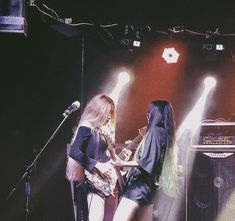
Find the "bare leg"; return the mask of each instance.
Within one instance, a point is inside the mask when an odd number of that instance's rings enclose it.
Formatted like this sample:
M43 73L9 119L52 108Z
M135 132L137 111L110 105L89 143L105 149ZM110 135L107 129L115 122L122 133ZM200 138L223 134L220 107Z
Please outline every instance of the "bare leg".
M94 221L103 221L104 217L105 200L101 197L98 195L94 193L89 193L87 197L88 205L89 220Z
M139 207L139 206L136 202L129 199L123 197L120 202L117 209L115 214L114 217L113 221L130 221L134 216Z
M153 219L153 204L150 205L142 206L141 205L138 211L137 212L138 221L152 221Z
M113 195L111 195L107 197L106 196L105 203L105 210L104 221L112 221L113 219L114 214L117 208L118 202L118 193L114 193L114 197Z

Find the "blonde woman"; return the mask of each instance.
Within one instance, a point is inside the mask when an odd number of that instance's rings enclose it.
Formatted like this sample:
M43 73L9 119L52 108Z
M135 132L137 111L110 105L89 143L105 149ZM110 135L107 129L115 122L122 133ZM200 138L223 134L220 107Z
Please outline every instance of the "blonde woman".
M129 171L127 178L127 183L124 189L121 200L115 213L113 221L131 221L135 217L139 221L153 221L153 211L154 197L155 193L160 186L166 194L173 196L175 195L177 191L177 165L175 149L175 128L173 116L173 112L171 104L167 101L158 100L151 103L148 108L147 113L148 122L147 127L147 131L135 154L135 160L131 161L124 161L118 160L113 163L117 166L133 167Z
M90 100L90 101L86 106L80 120L73 139L71 145L66 171L67 179L75 183L79 193L74 192L78 208L77 209L77 220L103 221L108 215L110 217L106 219L112 220L112 214L115 208L115 207L110 206L110 202L116 203L115 192L112 188L114 187L116 182L115 171L110 162L110 154L107 148L107 134L110 140L114 139L115 109L115 105L112 99L108 96L104 94L98 94ZM104 190L102 184L104 180L106 183ZM106 131L106 135L104 135L104 128ZM112 187L108 185L110 184L114 183ZM101 182L100 188L98 187Z

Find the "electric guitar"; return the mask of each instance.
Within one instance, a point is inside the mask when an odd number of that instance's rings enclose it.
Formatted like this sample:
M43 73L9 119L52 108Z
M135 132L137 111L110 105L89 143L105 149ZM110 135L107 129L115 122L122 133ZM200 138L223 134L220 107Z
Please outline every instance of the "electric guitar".
M127 146L123 148L121 152L119 153L118 157L122 160L126 161L126 160L130 159L133 154L133 150L135 150L137 145L140 143L143 137L143 134L140 134L134 138L131 142L131 143L127 145ZM131 156L127 156L126 151L126 150L131 151Z
M120 167L114 167L114 171L110 177L112 178L105 178L103 177L99 174L95 172L91 173L86 170L85 171L86 176L89 181L91 182L94 187L100 191L106 196L113 194L116 186L116 182L118 182L118 188L122 193L125 183L122 172L121 173ZM132 142L125 147L117 157L116 153L115 155L115 149L114 145L111 141L107 135L103 135L108 145L108 149L110 154L111 160L116 161L118 156L122 161L126 159L126 150L130 150L130 151L135 148L142 139L144 134L146 133L146 127L139 129L139 135L132 140Z
M118 187L120 191L123 191L123 188L125 184L124 180L119 167L113 167L112 173L110 176L110 178L101 176L98 172L95 172L91 173L86 170L85 171L86 176L89 182L97 189L102 192L105 196L108 196L114 193L117 181L119 185ZM109 136L102 134L107 143L107 149L112 161L116 161L117 160L115 152L115 147L110 138L109 137Z

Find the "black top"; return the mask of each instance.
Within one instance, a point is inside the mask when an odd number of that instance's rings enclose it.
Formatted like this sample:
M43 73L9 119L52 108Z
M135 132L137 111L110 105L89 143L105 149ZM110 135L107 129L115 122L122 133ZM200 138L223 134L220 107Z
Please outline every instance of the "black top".
M139 159L137 161L140 167L144 169L150 176L154 182L157 181L161 172L162 168L163 161L166 149L166 133L163 127L153 127L147 134L143 150L141 151ZM156 135L157 133L157 136L153 136Z
M72 145L71 144L71 149L69 155L72 158L82 165L84 168L90 172L92 172L93 168L94 168L96 163L99 162L106 162L110 160L110 158L107 154L107 144L104 138L99 132L97 129L92 129L88 127L82 126L80 126L77 133L74 141Z
M167 147L166 142L166 133L164 128L156 126L150 128L147 134L144 145L142 145L142 149L138 150L137 155L137 161L139 165L137 168L131 168L128 174L127 179L127 183L123 193L123 197L127 198L136 202L140 205L146 205L154 203L155 193L158 187L157 183L159 179L161 173L163 161L165 153Z

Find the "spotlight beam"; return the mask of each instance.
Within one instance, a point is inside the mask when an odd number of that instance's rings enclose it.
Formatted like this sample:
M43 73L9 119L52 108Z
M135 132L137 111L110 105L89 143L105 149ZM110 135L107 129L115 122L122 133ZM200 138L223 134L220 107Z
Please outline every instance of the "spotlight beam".
M116 85L113 90L110 94L109 96L113 99L115 104L117 104L120 96L121 91L126 84L130 81L130 77L128 73L126 72L120 72L118 76L118 80Z
M189 145L190 140L190 136L195 136L195 133L200 125L203 114L205 112L206 102L206 101L211 90L216 84L216 80L210 77L205 79L204 80L204 89L201 95L195 104L192 109L186 117L183 122L180 126L176 133L176 143L177 143L184 154L187 160L186 154L187 156L187 149ZM184 176L186 179L182 182L186 182L181 186L185 185L186 189L181 190L187 192L188 184L188 182L191 178L192 170L194 162L195 157L194 154L190 153L190 161L185 160L187 161L181 162L186 165L185 166ZM182 198L178 200L181 202L180 205L185 205L183 202L184 198L182 196ZM188 200L186 195L186 206L186 208L188 204ZM191 135L189 136L188 132L191 132ZM183 156L179 155L177 156L180 158ZM186 217L187 215L187 208L186 210Z
M191 129L191 133L192 131L194 133L198 127L201 121L204 110L205 105L208 95L212 88L216 85L216 81L215 79L211 77L207 77L204 81L204 89L202 94L196 103L191 111L187 116L177 131L176 135L176 139L179 139L184 132L186 130Z

